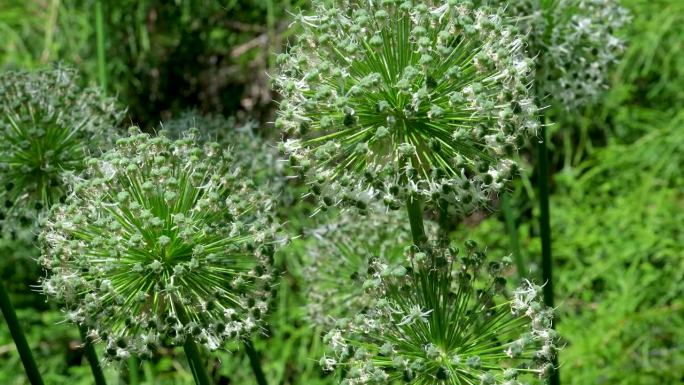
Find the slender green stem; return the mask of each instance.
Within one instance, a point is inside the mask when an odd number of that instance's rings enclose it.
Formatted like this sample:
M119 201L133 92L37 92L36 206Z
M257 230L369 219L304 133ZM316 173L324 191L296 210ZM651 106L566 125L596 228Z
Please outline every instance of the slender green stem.
M8 294L2 282L0 282L0 308L9 328L10 332L18 351L26 372L29 382L33 385L44 385L41 376L31 352L21 326L18 321L15 311Z
M267 381L264 374L261 364L260 354L255 350L251 341L245 341L244 343L245 349L249 359L251 367L255 376L258 385L268 385Z
M442 202L439 207L439 215L438 219L439 229L439 237L441 242L448 242L449 236L449 232L450 230L449 225L448 203Z
M132 355L128 360L129 383L129 385L139 385L139 362L136 356Z
M511 197L506 193L501 194L501 204L508 234L509 234L510 246L516 266L518 277L522 278L526 272L525 265L522 256L519 240L518 233L515 222L515 215L511 203Z
M106 66L105 43L103 13L102 0L95 0L95 19L97 54L98 73L100 86L105 95L107 92L107 73Z
M546 127L542 125L541 134L542 140L538 144L538 173L540 216L539 220L542 249L542 270L543 280L545 284L543 290L544 301L547 306L553 308L554 306L553 281L551 245L550 211L549 204L549 180L548 151L546 133ZM549 379L549 384L554 385L560 385L558 369L554 370ZM553 364L557 368L557 360L555 357Z
M192 371L194 380L196 385L210 385L210 381L198 348L195 342L191 337L187 337L185 342L183 346L187 358Z
M60 0L52 0L50 4L47 23L45 30L44 39L44 44L43 51L41 55L41 63L47 63L53 50L54 34L58 16L60 4Z
M272 53L276 48L276 30L275 23L276 21L274 0L267 0L267 23L268 35L269 43L268 41L269 49ZM268 59L268 63L269 67L268 69L271 74L275 67L275 55L269 55Z
M416 197L409 197L407 200L407 208L413 240L416 246L420 246L427 242L427 237L425 233L423 219L423 213L420 198Z
M194 380L196 385L210 385L211 383L198 348L194 340L189 335L185 340L183 347L193 375ZM175 304L176 313L180 321L184 324L190 323L184 308L177 300Z
M88 361L90 365L93 376L95 380L95 385L106 385L106 381L103 373L101 364L97 356L94 346L92 342L88 336L87 329L83 326L79 324L79 329L82 340L84 344L85 354Z

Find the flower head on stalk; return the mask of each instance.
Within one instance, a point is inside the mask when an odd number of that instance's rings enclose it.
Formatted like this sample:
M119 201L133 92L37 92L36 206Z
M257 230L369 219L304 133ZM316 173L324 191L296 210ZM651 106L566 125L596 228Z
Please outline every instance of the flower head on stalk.
M363 293L368 287L375 285L380 281L368 271L370 265L382 264L389 274L398 273L403 274L405 262L404 248L412 243L410 227L403 211L394 211L387 213L378 213L373 210L363 218L353 211L342 211L334 221L311 232L311 240L304 250L308 302L307 307L309 319L313 324L331 328L336 320L345 315L358 313L364 310L369 304ZM432 233L436 232L435 226L428 221L428 231Z
M123 111L117 108L113 99L106 98L95 88L82 89L77 85L78 77L74 70L58 67L52 69L30 72L6 72L0 75L0 163L0 228L5 231L32 230L48 207L65 197L69 176L85 168L85 160L89 155L98 153L113 143L114 130L123 117Z
M536 82L536 92L539 99L568 110L580 107L594 100L607 86L610 66L617 62L620 55L624 50L624 43L615 33L630 19L627 10L620 5L618 0L523 0L513 2L501 0L496 0L492 2L506 7L506 14L514 19L528 38L528 49L531 55L535 57L537 71Z
M463 213L484 204L516 170L510 157L525 138L537 130L537 110L529 94L531 61L525 57L522 39L504 24L500 14L485 7L475 9L466 1L376 1L345 0L328 2L316 1L313 15L297 17L303 32L295 46L278 58L280 71L275 81L282 98L275 126L285 133L281 149L289 155L291 164L308 178L312 194L320 197L323 207L341 204L365 209L372 198L382 199L389 208L399 208L409 195L420 195L434 206L450 203Z
M271 213L271 200L225 161L217 145L196 146L192 136L173 141L163 136L150 137L133 129L130 136L118 140L115 148L107 152L99 159L92 159L64 204L55 208L41 236L45 246L41 262L49 274L42 282L43 292L64 304L68 319L86 326L94 339L103 340L108 359L122 359L133 353L147 356L160 344L182 344L186 338L193 338L211 349L218 349L226 339L239 339L258 329L260 319L266 311L271 288L275 225Z
M261 186L268 184L272 188L281 192L285 173L283 163L278 161L278 154L274 146L258 134L256 122L238 123L234 117L225 117L218 115L206 115L192 111L188 111L175 118L163 123L162 126L171 138L180 138L188 134L195 136L200 143L218 143L224 151L224 155L234 167L239 167L253 179L255 183Z
M344 385L402 383L426 385L439 384L496 384L517 385L533 379L546 376L553 367L551 363L556 351L556 333L551 329L552 311L544 306L541 300L541 287L526 281L520 288L510 291L503 276L508 261L487 261L485 254L469 241L462 257L455 248L428 246L422 249L411 247L408 252L408 263L403 274L388 273L383 265L377 264L368 270L378 279L378 285L368 288L365 295L372 304L367 310L339 321L338 328L331 330L325 337L332 354L320 361L327 370L344 369Z

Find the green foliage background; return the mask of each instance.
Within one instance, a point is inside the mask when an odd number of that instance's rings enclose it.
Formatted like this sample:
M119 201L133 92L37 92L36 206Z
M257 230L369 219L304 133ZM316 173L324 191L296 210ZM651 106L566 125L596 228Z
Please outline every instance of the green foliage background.
M634 18L623 33L629 47L612 78L612 87L597 104L576 115L552 114L553 192L551 202L559 330L566 345L560 356L563 384L672 384L684 381L684 122L684 3L680 0L622 0ZM189 109L260 120L260 133L267 139L277 136L271 126L273 104L267 74L273 65L273 53L282 49L287 39L288 12L296 12L304 1L239 0L104 1L109 87L129 109L128 122L152 127ZM0 13L0 69L38 68L57 60L77 67L89 83L97 81L97 58L95 46L94 0L1 0ZM32 290L41 273L33 260L37 252L27 235L17 234L16 239L0 241L0 274L10 291L47 384L91 384L90 370L83 357L76 329L61 322L60 312ZM255 342L271 384L334 384L335 377L321 372L317 361L324 352L318 331L307 326L301 262L307 237L300 237L278 255L282 278L267 334ZM521 251L532 273L536 273L540 253L532 166L510 192ZM477 214L463 224L454 224L453 238L476 238L487 244L492 255L508 255L512 245L502 215L496 211ZM192 384L192 376L180 351L168 351L138 368L142 384ZM237 345L212 360L213 375L219 384L254 384L247 359ZM4 322L0 328L0 383L13 385L26 384L19 359ZM310 218L310 203L290 198L281 211L294 235L304 228L334 219L334 214ZM131 383L129 373L107 368L109 383ZM533 154L522 153L522 160L533 163Z

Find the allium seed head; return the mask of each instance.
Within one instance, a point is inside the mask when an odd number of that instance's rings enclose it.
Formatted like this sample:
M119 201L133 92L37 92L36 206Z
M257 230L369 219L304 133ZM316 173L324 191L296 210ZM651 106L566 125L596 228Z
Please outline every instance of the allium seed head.
M531 55L535 57L537 70L536 83L536 91L539 99L550 102L567 110L580 107L594 100L607 86L610 67L616 63L624 49L624 43L615 33L630 19L627 10L619 5L619 0L562 0L553 2L540 0L519 0L512 2L505 0L493 0L495 4L506 6L506 14L514 19L524 33L528 35L528 49Z
M525 57L522 38L504 25L501 15L486 8L474 9L469 2L344 0L330 2L316 1L313 15L299 16L298 23L304 30L296 45L278 58L280 72L274 81L282 96L276 126L284 132L283 151L289 155L291 164L308 178L324 206L340 204L365 208L369 199L380 199L397 209L409 194L419 194L434 205L441 200L451 203L465 213L487 202L516 169L510 157L527 136L537 131L537 110L529 94L531 61Z
M85 168L85 159L91 154L97 154L112 142L117 124L121 121L124 111L116 107L113 99L106 98L95 88L81 89L78 85L78 76L74 70L57 67L53 69L31 72L6 72L0 75L0 229L8 231L35 226L37 222L50 206L64 197L69 176Z
M190 111L182 114L177 118L165 122L162 126L171 138L179 138L189 134L195 135L200 143L218 143L224 156L234 168L239 168L253 179L256 184L262 186L267 184L281 193L284 176L283 163L278 161L278 154L274 145L270 144L258 135L255 122L248 122L244 124L238 124L234 117L228 117L205 115Z
M242 177L210 144L200 149L191 136L174 141L163 136L151 137L133 129L130 136L118 140L115 148L88 162L88 166L64 204L54 209L41 236L45 251L40 261L49 273L42 283L44 293L64 304L72 319L96 333L107 345L107 358L116 360L133 353L147 355L161 343L181 344L190 337L212 349L218 349L226 339L242 338L257 329L259 320L266 311L273 275L271 267L274 249L274 222L271 213L272 199L255 189L251 181Z
M307 264L305 269L308 301L307 307L310 322L331 328L338 319L359 313L370 305L363 293L381 283L373 273L379 266L388 274L401 275L406 274L404 248L412 243L409 224L404 211L392 211L388 213L372 212L363 218L353 211L345 211L333 222L311 232L311 239L304 251ZM429 232L436 233L435 225L427 221Z
M483 252L476 247L467 247L460 257L456 248L428 245L420 251L414 246L408 249L406 274L400 275L388 274L382 269L373 270L373 274L380 283L364 293L370 306L350 319L340 321L337 328L330 331L325 338L330 348L330 360L326 368L343 368L346 374L344 384L381 384L399 382L419 385L446 384L484 384L521 383L546 374L556 352L556 335L551 328L552 312L541 303L541 287L528 282L512 292L507 289L502 274L507 261L488 260Z

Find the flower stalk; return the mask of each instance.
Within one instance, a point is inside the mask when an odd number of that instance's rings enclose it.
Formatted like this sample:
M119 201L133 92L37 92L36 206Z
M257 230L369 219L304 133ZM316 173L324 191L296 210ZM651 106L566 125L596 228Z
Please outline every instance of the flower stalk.
M18 351L28 378L31 385L43 385L42 378L32 354L21 326L19 322L8 294L2 282L0 282L0 309L8 325L9 329Z
M191 370L196 385L210 385L211 383L205 367L204 361L201 356L199 349L193 338L189 336L187 336L183 344L183 348ZM177 300L174 304L175 311L180 321L184 324L188 324L190 320L183 306Z
M423 212L421 202L419 197L413 196L407 199L407 211L408 213L413 241L416 246L420 246L427 241L427 237L425 231L423 220Z
M551 244L550 211L549 203L548 154L546 131L546 126L542 126L541 131L542 140L537 144L538 152L538 175L540 215L539 220L542 251L542 278L544 282L543 293L544 304L550 308L554 308L553 277L553 268ZM549 378L549 385L560 385L559 374L557 369L557 358L554 356L553 365L554 369Z
M507 231L509 234L510 245L518 276L521 280L524 276L526 271L525 263L522 256L519 239L515 222L515 218L512 205L511 207L511 197L505 193L501 197L501 206L506 226Z
M106 382L100 361L98 357L91 339L88 336L87 329L83 325L79 325L79 331L84 345L83 346L85 353L87 361L88 360L96 385L106 385Z
M251 367L258 385L268 385L263 369L261 365L261 359L260 355L256 350L253 345L251 341L247 340L244 343L245 350L249 359L250 365Z
M103 9L102 0L95 0L95 13L97 57L98 73L98 78L103 95L107 93L108 84L106 64L105 39Z

